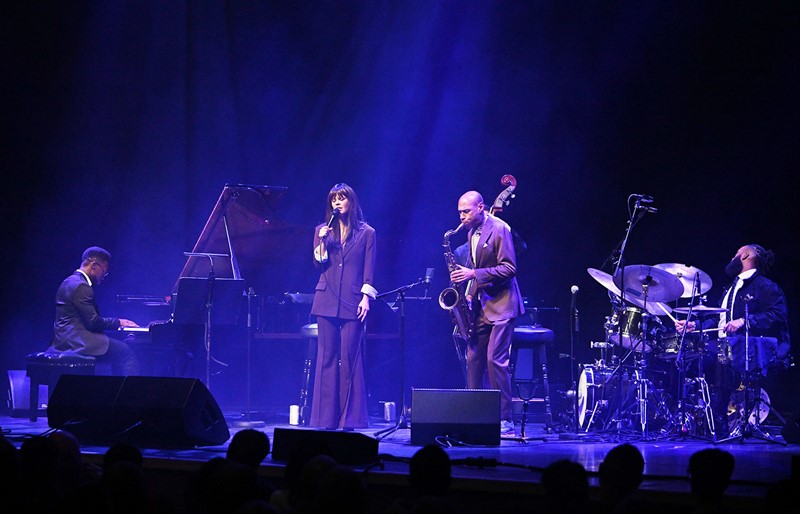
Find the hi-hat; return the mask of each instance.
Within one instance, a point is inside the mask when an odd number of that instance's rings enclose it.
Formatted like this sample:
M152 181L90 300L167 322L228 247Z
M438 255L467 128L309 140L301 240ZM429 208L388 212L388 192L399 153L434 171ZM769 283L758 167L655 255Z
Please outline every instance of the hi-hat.
M692 313L704 314L715 314L724 313L726 309L719 307L708 307L704 305L698 305L691 308L687 307L679 307L672 310L678 313L689 313L690 309Z
M693 291L695 295L700 295L704 294L712 288L712 281L708 274L697 268L683 264L675 263L661 263L653 266L668 272L674 275L683 283L684 291L680 298L691 298Z
M670 306L664 303L648 301L646 307L643 300L635 297L626 297L627 301L641 309L645 309L651 314L658 316L662 316L671 313L672 310ZM621 295L621 291L614 283L611 275L595 268L587 268L587 272L599 283L619 298Z
M614 278L614 283L623 292L626 299L636 298L642 301L653 302L670 302L680 298L684 291L683 283L674 275L661 269L648 265L629 265L622 269L622 273Z

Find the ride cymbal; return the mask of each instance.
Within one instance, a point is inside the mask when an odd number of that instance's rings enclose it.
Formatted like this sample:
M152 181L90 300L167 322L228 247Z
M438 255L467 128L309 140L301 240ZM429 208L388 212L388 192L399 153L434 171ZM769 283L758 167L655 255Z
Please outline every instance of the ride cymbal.
M683 283L684 291L680 298L690 298L694 295L700 295L704 294L710 290L713 284L710 276L698 268L678 263L661 263L653 266L668 272L675 276Z

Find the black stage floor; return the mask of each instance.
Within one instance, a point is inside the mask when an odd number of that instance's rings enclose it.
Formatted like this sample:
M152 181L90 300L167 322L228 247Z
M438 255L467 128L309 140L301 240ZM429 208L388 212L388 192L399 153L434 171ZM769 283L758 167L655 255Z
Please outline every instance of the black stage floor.
M772 438L768 441L754 435L717 444L697 437L681 437L667 433L643 435L634 431L623 432L546 430L544 424L534 423L526 426L526 438L504 437L498 446L445 446L454 463L452 488L456 496L463 499L462 512L487 512L507 508L508 513L530 511L541 493L540 479L543 468L559 459L569 459L580 463L588 470L593 494L597 492L597 470L607 452L618 443L629 442L639 448L645 458L645 479L641 488L646 494L668 506L672 512L689 512L693 504L689 491L687 468L690 455L703 448L715 447L730 451L735 456L735 469L726 500L730 512L761 512L762 499L772 484L792 477L793 468L796 475L800 453L800 446L790 434L788 444L782 434L787 427L762 425L763 432ZM345 443L347 436L378 441L377 464L361 463L352 466L364 471L372 497L372 512L381 512L388 501L402 493L407 484L408 460L421 447L410 444L413 427L390 430L397 425L374 419L371 428L353 433L325 432L340 435ZM217 446L205 446L186 449L141 448L146 460L145 467L150 473L159 474L163 487L180 488L183 479L208 459L225 455L227 443ZM0 417L0 425L6 438L19 445L27 437L45 433L49 429L46 416L33 423L26 418ZM280 423L263 423L259 420L257 428L268 434L275 449L275 431L294 434L298 431L319 431ZM262 463L261 474L278 482L283 478L284 462L273 460L272 454ZM89 461L99 462L107 446L82 445L83 455ZM225 415L231 435L254 419L242 420L241 416ZM522 427L517 423L517 435Z

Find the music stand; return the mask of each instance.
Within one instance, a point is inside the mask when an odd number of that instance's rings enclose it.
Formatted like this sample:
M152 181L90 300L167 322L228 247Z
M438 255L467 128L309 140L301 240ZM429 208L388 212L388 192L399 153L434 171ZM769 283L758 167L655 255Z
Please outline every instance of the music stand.
M387 292L377 295L376 299L383 298L396 293L397 297L396 303L399 303L399 341L400 363L401 408L400 413L394 426L379 431L375 433L375 437L379 440L397 432L400 428L406 429L408 425L405 414L407 408L405 388L405 292L416 286L425 282L425 278L421 278L414 282L397 288Z
M221 325L236 325L238 321L240 302L245 290L243 279L180 277L174 300L173 323L178 324L203 324L205 336L206 366L205 386L210 390L211 346L212 326Z

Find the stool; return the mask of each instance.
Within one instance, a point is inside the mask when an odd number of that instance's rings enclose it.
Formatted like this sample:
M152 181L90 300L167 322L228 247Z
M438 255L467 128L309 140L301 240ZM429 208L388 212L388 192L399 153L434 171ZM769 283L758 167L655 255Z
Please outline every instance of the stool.
M552 415L550 401L547 365L547 346L552 344L554 340L554 332L550 329L535 325L521 325L514 328L512 339L512 349L510 363L510 369L512 376L512 380L516 387L518 397L523 401L523 413L522 432L524 437L524 427L528 404L535 396L536 388L535 384L539 382L534 371L534 362L538 361L541 371L541 383L544 394L543 398L545 410L545 426L548 431L552 428ZM531 385L531 394L524 397L520 394L520 385Z
M39 400L38 393L40 384L46 384L48 388L48 399L60 377L65 374L82 375L95 375L95 357L72 353L38 352L26 356L26 373L30 380L29 405L29 421L36 421L38 417Z
M300 399L300 410L299 421L301 425L308 426L310 419L312 375L313 365L316 358L317 349L318 327L317 323L305 324L301 329L301 335L308 340L306 356L304 363Z

